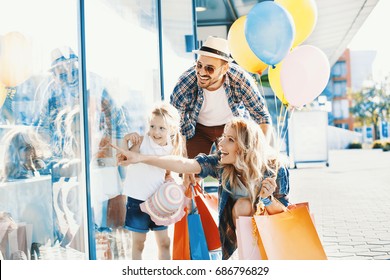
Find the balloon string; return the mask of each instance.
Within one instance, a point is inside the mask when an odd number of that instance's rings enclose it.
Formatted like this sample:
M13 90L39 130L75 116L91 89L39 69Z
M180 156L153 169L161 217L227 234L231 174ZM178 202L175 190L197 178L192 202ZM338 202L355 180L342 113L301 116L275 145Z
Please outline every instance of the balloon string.
M286 128L284 132L284 135L283 135L280 143L279 150L281 149L281 146L284 141L287 134L289 123L289 122L288 120ZM288 119L291 119L295 110L295 107L292 107L292 110L290 115ZM285 112L284 119L288 118L287 117L287 113L288 111L286 108L286 114Z
M277 152L280 153L282 140L282 133L283 129L281 125L282 121L284 124L284 120L286 117L285 115L287 111L286 109L284 115L282 119L283 112L283 108L281 106L281 108L278 119L278 125L279 129L278 134L279 135L277 143Z
M277 100L275 92L274 95L273 93L274 99L275 113L277 117L276 124L277 124L276 131L276 135L277 133L276 138L277 136L276 142L277 142L280 136L279 131L279 124L280 110L278 114Z
M260 77L259 81L260 89L260 93L264 99L265 104L266 104L266 100L264 88L262 84L261 75L261 73L259 73ZM277 111L276 102L276 97L274 93L275 110Z
M264 102L266 100L265 95L264 89L262 83L261 78L261 74L258 75L260 75L259 82L260 88L260 92L262 96L264 98Z
M281 124L282 117L281 119L283 112L283 103L281 102L280 110L279 111L277 123L277 127L278 131L277 130L278 140L280 140L281 135L283 127L282 129Z

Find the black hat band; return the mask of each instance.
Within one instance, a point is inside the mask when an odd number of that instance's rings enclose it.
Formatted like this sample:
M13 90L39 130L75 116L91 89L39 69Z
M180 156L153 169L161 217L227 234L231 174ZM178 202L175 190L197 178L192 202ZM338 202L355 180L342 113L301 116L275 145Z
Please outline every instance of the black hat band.
M228 55L225 53L215 49L204 46L203 45L200 49L200 51L204 51L216 54L221 56L229 60L229 55Z

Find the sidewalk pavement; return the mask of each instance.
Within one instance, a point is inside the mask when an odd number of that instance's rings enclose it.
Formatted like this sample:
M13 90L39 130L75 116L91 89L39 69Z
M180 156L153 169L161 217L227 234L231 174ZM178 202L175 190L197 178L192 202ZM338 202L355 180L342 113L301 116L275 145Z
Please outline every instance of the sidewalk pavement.
M315 218L316 227L329 260L338 260L342 259L355 260L390 259L390 153L375 148L375 150L335 150L329 152L329 167L309 165L290 170L291 180L290 202L308 201Z
M329 168L323 163L297 164L297 169L290 169L290 201L293 203L309 201L311 211L314 215L317 230L329 260L374 260L390 259L390 152L384 152L380 150L331 150L329 154ZM157 248L153 233L148 233L143 256L145 260L157 259ZM170 226L169 231L172 243L173 237L173 226Z

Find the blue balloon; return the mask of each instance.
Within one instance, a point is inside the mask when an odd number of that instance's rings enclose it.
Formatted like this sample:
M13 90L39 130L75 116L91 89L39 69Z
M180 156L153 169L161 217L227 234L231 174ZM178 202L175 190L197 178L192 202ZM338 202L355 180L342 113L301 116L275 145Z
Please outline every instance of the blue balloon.
M257 4L248 12L244 30L246 39L249 46L253 52L260 60L269 65L273 66L279 63L288 53L292 46L295 35L295 26L293 18L290 14L284 7L277 3L272 1L265 1Z

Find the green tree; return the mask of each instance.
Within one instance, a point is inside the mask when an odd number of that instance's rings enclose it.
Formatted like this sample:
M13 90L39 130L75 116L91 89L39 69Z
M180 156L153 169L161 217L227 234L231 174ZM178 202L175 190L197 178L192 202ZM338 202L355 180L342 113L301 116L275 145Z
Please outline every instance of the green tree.
M380 120L386 121L390 121L390 93L385 82L380 84L373 84L372 86L365 88L358 92L352 94L353 104L351 108L351 112L355 117L359 121L366 125L373 125L374 129L373 135L375 140L380 138L379 130Z

